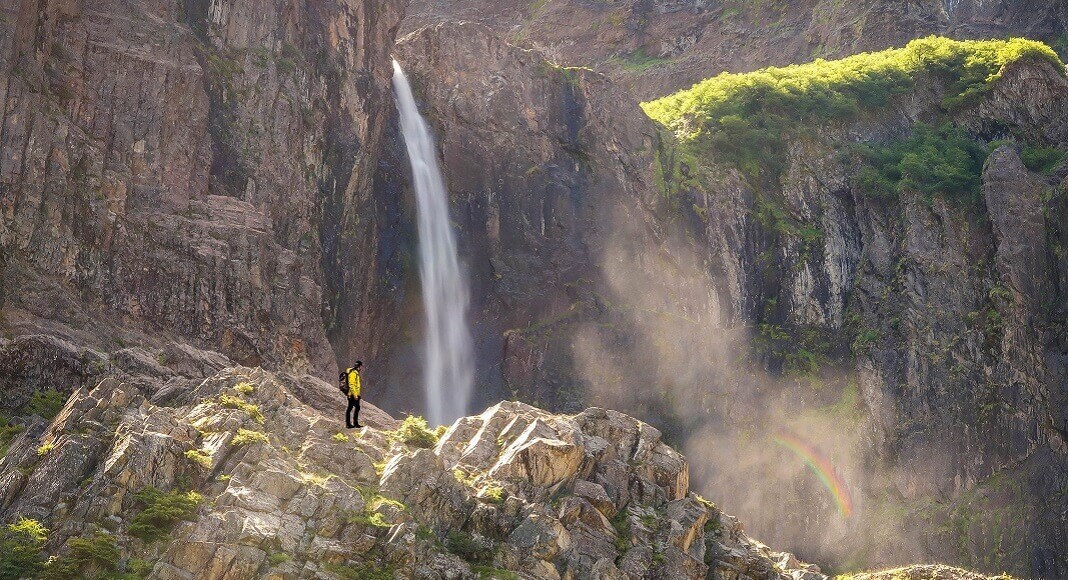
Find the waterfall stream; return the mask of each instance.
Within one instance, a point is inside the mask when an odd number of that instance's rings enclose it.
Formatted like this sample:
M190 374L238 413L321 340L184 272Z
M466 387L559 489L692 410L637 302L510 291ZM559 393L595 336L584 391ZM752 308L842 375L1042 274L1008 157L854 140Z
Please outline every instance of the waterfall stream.
M459 260L456 240L450 224L447 190L436 157L436 149L429 128L419 112L408 80L400 65L394 60L393 83L402 131L411 165L417 202L420 269L426 325L424 343L424 385L427 408L427 418L431 426L449 423L466 414L473 385L473 344L467 321L469 290Z

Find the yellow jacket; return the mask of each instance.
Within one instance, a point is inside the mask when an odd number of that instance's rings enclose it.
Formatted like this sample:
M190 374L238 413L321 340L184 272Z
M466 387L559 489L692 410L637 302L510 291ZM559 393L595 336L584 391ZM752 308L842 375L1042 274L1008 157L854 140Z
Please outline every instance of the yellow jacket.
M350 367L346 372L348 388L347 395L354 398L360 396L361 392L361 379L359 371Z

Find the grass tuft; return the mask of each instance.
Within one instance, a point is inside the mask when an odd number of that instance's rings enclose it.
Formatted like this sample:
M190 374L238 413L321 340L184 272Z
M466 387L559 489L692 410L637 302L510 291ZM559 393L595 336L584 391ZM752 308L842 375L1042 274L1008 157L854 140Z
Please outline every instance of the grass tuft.
M212 466L212 456L207 450L201 449L197 449L193 450L187 450L183 455L206 470L210 470Z
M219 396L219 404L225 408L237 409L245 411L253 420L260 424L264 424L264 417L256 404L247 402L238 397L224 393Z
M268 436L263 432L244 429L240 428L232 440L233 445L238 446L256 443L268 443Z
M421 448L431 448L437 443L439 436L435 431L431 431L428 426L425 418L413 415L409 415L403 421L400 427L396 430L387 432L386 436L393 440L399 441L411 446Z

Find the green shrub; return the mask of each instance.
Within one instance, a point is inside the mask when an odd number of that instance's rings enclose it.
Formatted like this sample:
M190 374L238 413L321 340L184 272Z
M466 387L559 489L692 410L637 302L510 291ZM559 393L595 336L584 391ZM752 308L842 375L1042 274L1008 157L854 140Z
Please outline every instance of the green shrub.
M128 560L126 565L127 575L133 579L138 579L147 577L151 572L154 567L154 564L144 559L135 557Z
M296 63L293 61L285 58L281 58L276 61L277 69L280 75L285 76L289 75L296 70Z
M271 566L276 566L290 561L292 557L287 554L282 552L278 552L270 555L268 559Z
M258 406L252 403L247 402L238 397L224 393L219 396L219 404L226 408L236 409L245 411L250 417L260 424L264 424L264 418Z
M232 440L232 445L239 446L254 443L268 443L268 436L262 432L239 428L238 432Z
M341 443L349 442L350 438L347 434L339 432L333 435L331 439L336 442Z
M622 558L626 553L630 546L630 521L626 510L620 510L612 519L610 522L613 526L616 532L615 546L619 554L618 558Z
M92 536L72 538L66 542L67 551L64 555L48 560L43 576L43 580L66 580L72 578L114 578L119 566L120 551L113 536L101 531L96 531Z
M643 48L639 48L638 50L633 52L624 58L619 60L621 67L628 71L635 72L642 72L662 64L670 62L669 59L647 54Z
M364 513L354 514L347 518L348 523L367 527L388 528L392 527L392 523L386 520L382 514L377 512L371 512L365 511Z
M857 333L851 344L851 351L856 356L864 356L870 353L872 349L880 337L880 331L877 329L865 329Z
M36 452L38 456L42 456L46 455L56 448L54 442L45 442L37 448Z
M520 580L520 576L517 573L488 566L476 565L470 567L472 571L481 580Z
M180 521L194 521L198 507L203 500L201 495L192 491L183 493L178 491L164 492L150 486L135 494L135 498L142 507L141 511L133 517L129 530L130 535L138 538L149 544L166 537L170 530Z
M62 409L66 402L66 398L53 387L48 389L34 392L29 402L27 403L26 412L32 415L36 415L49 420L55 417Z
M437 536L433 529L425 525L419 525L416 531L416 537L420 540L433 543L436 543L438 540Z
M20 434L25 430L24 426L10 423L11 419L0 412L0 458L6 455L11 442Z
M331 563L326 563L324 567L326 571L337 576L342 580L394 580L396 569L391 565L368 562L349 566L341 564Z
M360 513L354 513L347 518L347 522L365 526L389 528L393 525L378 510L385 506L389 506L397 510L404 511L408 509L403 503L383 496L376 490L364 487L357 487L365 501L364 510Z
M16 580L20 578L32 578L37 576L44 567L44 558L42 552L47 536L48 530L37 521L25 518L21 518L16 522L0 528L0 580Z
M249 395L253 393L255 389L254 385L248 382L240 382L234 386L234 390L243 395Z
M1062 59L1068 59L1068 32L1060 36L1053 44L1052 48L1060 55Z
M961 129L950 124L935 128L918 123L911 137L885 147L858 147L866 164L859 173L857 185L861 192L874 197L893 197L906 190L918 191L928 198L940 194L954 200L976 202L980 199L982 169L989 152L985 146L971 138Z
M502 486L499 482L490 482L482 489L481 498L491 503L502 503L504 500L504 490Z
M770 323L759 323L751 342L752 354L757 357L764 357L773 368L780 368L783 374L796 377L811 376L818 374L823 367L832 361L832 356L836 334L816 326L782 326Z
M784 163L786 137L803 125L853 117L862 111L884 106L895 96L908 92L920 74L937 74L951 85L943 106L949 110L973 102L998 80L1008 64L1025 58L1048 61L1064 68L1057 54L1043 43L1022 39L983 41L955 41L938 36L911 41L906 47L873 53L864 53L834 61L817 60L808 64L768 68L748 73L724 73L669 96L642 104L643 109L654 120L671 129L681 141L701 156L711 150L753 178L769 178L780 174Z
M205 469L211 469L212 465L212 457L210 453L203 449L199 450L187 450L184 454L187 458L196 463Z
M1027 146L1022 149L1021 157L1024 164L1029 170L1038 173L1049 174L1061 164L1065 157L1066 152L1054 147L1047 147Z
M425 418L417 416L409 415L404 420L399 428L386 434L390 439L397 440L414 447L425 448L431 448L437 443L439 436L434 432L429 429Z
M470 563L488 565L492 560L492 550L488 550L486 546L471 535L462 531L450 531L447 536L445 544L446 550L451 553Z

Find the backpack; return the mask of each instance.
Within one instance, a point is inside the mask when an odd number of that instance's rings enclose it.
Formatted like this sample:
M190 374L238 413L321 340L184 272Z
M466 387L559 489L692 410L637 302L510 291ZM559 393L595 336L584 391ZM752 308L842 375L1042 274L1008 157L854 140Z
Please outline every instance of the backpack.
M338 377L338 387L342 394L348 394L347 377L348 373L353 369L347 369L341 372Z

